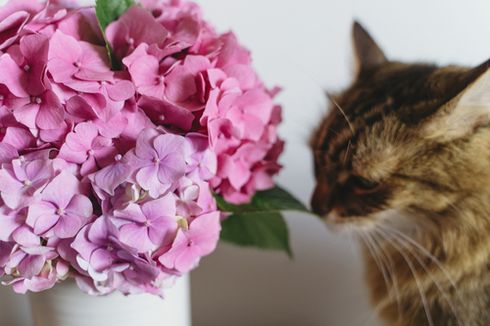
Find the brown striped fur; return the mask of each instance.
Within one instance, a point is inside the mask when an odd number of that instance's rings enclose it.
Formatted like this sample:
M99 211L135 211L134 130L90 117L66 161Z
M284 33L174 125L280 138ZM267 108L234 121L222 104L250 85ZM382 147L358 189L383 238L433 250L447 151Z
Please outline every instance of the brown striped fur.
M429 64L407 64L387 60L382 51L357 22L354 26L354 43L360 65L357 80L343 93L331 97L331 109L312 136L311 145L314 153L317 184L312 200L312 206L315 212L324 217L329 225L354 229L364 241L366 278L371 291L372 302L387 325L490 325L490 76L488 62L474 68L452 66L440 67Z

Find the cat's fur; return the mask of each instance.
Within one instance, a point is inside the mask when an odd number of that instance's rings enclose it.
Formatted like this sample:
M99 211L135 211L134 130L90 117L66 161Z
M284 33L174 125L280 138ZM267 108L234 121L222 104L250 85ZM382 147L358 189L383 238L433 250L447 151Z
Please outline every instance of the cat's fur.
M317 184L312 200L312 206L315 212L323 216L329 224L341 225L358 231L364 241L366 276L373 303L382 318L389 325L490 325L490 64L486 62L474 68L452 66L440 67L429 64L407 64L388 60L370 35L356 22L352 31L359 68L357 79L347 90L336 96L331 96L331 109L312 137L311 145L314 153Z

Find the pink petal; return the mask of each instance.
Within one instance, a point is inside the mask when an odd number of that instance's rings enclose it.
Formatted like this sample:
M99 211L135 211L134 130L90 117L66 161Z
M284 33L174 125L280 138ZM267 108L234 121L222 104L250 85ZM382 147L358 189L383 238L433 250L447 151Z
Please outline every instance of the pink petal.
M18 32L25 24L28 20L30 16L27 12L23 11L19 11L11 14L11 15L3 19L0 19L0 50L3 50L15 42L18 37Z
M59 158L63 159L69 162L80 164L86 161L88 156L87 151L76 151L70 148L68 144L66 143L64 144L63 144L60 150L58 157ZM73 134L68 134L66 139L68 140L68 138Z
M28 279L32 278L40 273L43 267L45 262L45 258L42 256L27 256L27 257L23 259L21 263L17 266L17 268L20 274L24 277Z
M126 164L115 163L104 168L96 173L94 177L95 184L100 188L109 194L114 196L114 191L116 187L123 183L130 175L132 171L131 167Z
M0 163L5 163L9 162L18 157L18 153L16 149L11 145L1 142L0 143Z
M111 84L106 85L106 89L109 96L113 101L124 101L129 99L134 96L135 91L134 84L129 81L123 80L120 81L116 82L117 83L113 85Z
M95 119L97 116L92 108L83 97L79 96L73 96L67 101L66 106L66 111L71 115L83 121Z
M39 246L40 242L40 237L33 233L33 232L28 226L24 225L20 227L12 234L12 236L15 242L25 247L34 247Z
M72 198L66 208L65 211L67 215L78 216L85 220L92 216L93 208L92 203L89 198L83 195L77 194L72 197Z
M54 213L43 215L39 215L35 221L34 226L33 224L34 233L40 235L42 235L53 228L58 222L59 220L59 216L55 214Z
M184 250L176 257L175 262L175 268L182 273L186 273L196 266L199 261L201 256L200 253L199 249L195 246L190 246L190 247Z
M169 154L181 154L182 160L183 158L182 154L184 149L185 143L185 139L184 137L171 134L165 134L157 137L153 140L153 144L159 158L161 159L165 158ZM185 164L183 161L181 165Z
M147 220L146 216L143 213L140 206L136 204L132 203L130 203L126 208L122 210L118 210L114 211L114 216L118 218L133 222L145 223Z
M46 91L43 101L40 106L36 119L36 124L39 128L44 129L58 129L64 121L64 116L65 112L58 99L56 95L51 91Z
M78 68L73 63L78 63L82 55L82 50L78 42L73 37L69 36L58 30L54 34L50 39L50 43L48 57L48 69L51 73L55 81L61 83L70 80L72 75L78 71Z
M120 232L120 240L127 245L133 248L138 250L139 253L146 252L152 250L154 246L150 240L148 236L148 232L146 227L142 227L132 223L125 225L121 227Z
M175 183L179 179L185 175L185 160L182 153L176 153L174 154L168 155L164 158L159 166L158 173L158 178L162 184L170 183L169 184Z
M37 104L28 104L19 108L15 109L13 113L16 120L20 123L26 126L31 129L36 129L36 118L38 114L40 106Z
M163 245L168 245L173 239L178 228L178 225L175 217L166 216L162 216L152 221L148 233L149 237L153 244L159 247Z
M182 102L186 100L191 96L197 92L195 78L186 67L180 66L176 66L166 78L165 83L166 86L165 93L167 97L170 101L177 102Z
M7 242L11 240L12 234L15 230L21 226L21 222L19 220L15 215L16 214L10 214L12 215L0 216L0 241L2 241Z
M163 216L175 217L176 213L176 201L173 194L168 194L160 198L147 202L142 205L141 209L145 216L150 220L157 219Z
M113 263L113 259L111 253L106 250L101 248L96 250L95 250L92 254L89 261L91 266L98 272L102 272L107 269L110 268Z
M11 57L9 54L4 54L0 56L0 84L4 84L16 97L27 97L29 96L23 86L23 81L25 77L24 72Z
M27 75L27 84L25 85L31 95L40 95L45 89L44 80L46 63L47 63L49 40L45 35L35 34L22 37L20 44L20 49L30 68Z
M97 172L97 165L95 157L92 155L90 155L86 158L88 159L84 162L83 163L80 169L80 173L82 176L86 176L95 172L96 170Z
M160 100L154 99L148 97L142 96L138 102L138 105L147 115L149 117L158 124L170 125L181 129L187 131L191 129L195 116L188 110L171 104Z
M80 59L80 71L74 74L78 78L84 80L98 81L102 81L111 80L113 76L113 73L110 69L108 58L105 47L100 46L96 46L85 42L80 42L79 45L82 51L82 55Z
M95 244L102 244L106 241L109 234L109 232L106 221L107 221L106 218L103 217L96 219L90 226L87 236L90 241Z
M9 144L16 148L16 149L21 150L32 146L35 139L29 131L23 128L19 127L8 127L6 131L5 135L2 141L5 143Z
M113 116L107 121L97 120L95 123L101 135L108 138L118 138L121 134L125 130L129 123L128 118L121 113ZM131 121L132 126L135 121Z
M139 170L136 175L136 179L139 184L143 189L147 190L152 198L156 198L167 191L170 188L171 184L161 184L158 178L158 167L155 165L149 165L151 166L144 167Z
M67 215L62 215L59 219L53 230L56 236L62 239L71 238L75 236L81 228L83 223L79 216Z
M79 193L80 189L80 184L77 178L73 175L68 172L63 171L51 181L42 192L42 199L57 205L58 209L59 208L65 209L68 205L75 194Z
M52 167L49 161L41 159L37 159L26 163L25 167L25 171L27 179L32 181L37 180L42 180L46 179L50 177L52 173Z

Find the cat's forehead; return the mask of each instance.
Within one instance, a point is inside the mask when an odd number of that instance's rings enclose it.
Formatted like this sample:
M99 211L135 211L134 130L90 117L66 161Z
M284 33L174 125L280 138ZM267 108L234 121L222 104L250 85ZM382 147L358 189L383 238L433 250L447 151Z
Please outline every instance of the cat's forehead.
M459 84L454 82L463 76L468 69L455 66L438 67L430 64L407 64L395 62L389 62L359 76L350 88L340 96L340 103L350 118L355 119L366 117L372 120L376 120L376 116L369 116L375 112L384 116L393 115L406 123L415 124L433 113L453 96L456 90L451 89Z
M330 164L337 163L347 164L366 132L376 125L379 133L382 134L384 127L392 131L397 121L408 120L415 115L410 111L433 111L443 100L436 90L441 84L444 76L451 72L446 68L442 69L432 65L416 64L412 65L394 62L390 62L363 74L343 93L332 99L330 112L316 135L316 149L323 151ZM390 121L385 125L383 121Z

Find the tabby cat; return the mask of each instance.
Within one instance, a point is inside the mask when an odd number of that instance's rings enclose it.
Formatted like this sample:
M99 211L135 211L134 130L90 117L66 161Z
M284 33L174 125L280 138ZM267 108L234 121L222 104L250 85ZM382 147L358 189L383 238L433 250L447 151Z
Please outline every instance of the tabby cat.
M388 60L379 47L360 24L353 23L353 41L359 67L356 81L341 94L330 96L331 109L312 137L311 145L314 153L315 171L317 183L312 199L313 210L325 219L329 225L353 230L362 238L367 281L375 309L387 325L490 325L490 60L474 68L454 66L439 67L431 64L410 64Z

